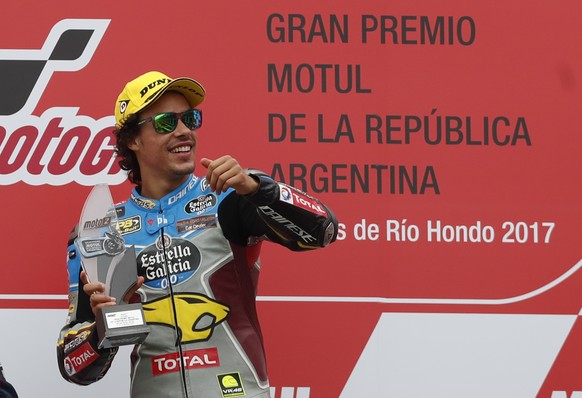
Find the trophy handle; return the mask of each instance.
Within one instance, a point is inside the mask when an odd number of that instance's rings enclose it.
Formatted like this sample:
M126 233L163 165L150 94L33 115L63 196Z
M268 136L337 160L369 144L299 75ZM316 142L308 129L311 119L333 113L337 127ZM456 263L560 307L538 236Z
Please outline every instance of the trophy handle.
M135 246L130 246L123 254L116 256L109 267L105 281L106 290L105 294L115 297L118 303L126 302L123 299L127 294L135 285L137 282L137 263L135 250Z

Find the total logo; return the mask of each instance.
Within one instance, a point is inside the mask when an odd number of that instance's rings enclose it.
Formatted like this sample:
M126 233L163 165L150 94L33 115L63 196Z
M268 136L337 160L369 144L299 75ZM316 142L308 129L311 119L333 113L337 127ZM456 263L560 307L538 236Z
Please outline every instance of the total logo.
M85 343L85 344L64 359L64 365L67 373L71 376L77 373L83 369L96 360L99 356L92 348L89 343Z
M45 110L40 117L32 114L54 73L77 71L89 64L111 20L105 19L64 19L54 25L41 49L0 49L0 67L3 72L0 78L0 138L0 185L9 185L22 181L31 185L63 185L73 182L88 186L101 182L106 182L113 185L120 184L126 179L126 175L115 162L112 133L115 122L113 115L96 120L88 116L78 115L79 108L69 107L55 107Z
M169 373L178 372L182 366L186 369L201 369L211 367L216 367L220 365L220 361L217 348L213 347L204 349L188 350L183 352L182 358L180 361L180 356L177 352L151 357L152 369L152 374L156 376Z

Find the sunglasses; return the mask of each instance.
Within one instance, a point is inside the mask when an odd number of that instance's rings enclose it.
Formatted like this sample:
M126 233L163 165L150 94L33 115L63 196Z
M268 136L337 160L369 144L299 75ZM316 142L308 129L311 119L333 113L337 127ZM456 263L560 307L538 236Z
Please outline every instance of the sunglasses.
M178 120L181 120L188 129L193 130L200 128L202 124L202 112L197 109L191 109L178 113L169 112L161 113L145 119L138 121L137 125L140 126L152 120L155 131L159 134L168 134L172 132L177 128Z

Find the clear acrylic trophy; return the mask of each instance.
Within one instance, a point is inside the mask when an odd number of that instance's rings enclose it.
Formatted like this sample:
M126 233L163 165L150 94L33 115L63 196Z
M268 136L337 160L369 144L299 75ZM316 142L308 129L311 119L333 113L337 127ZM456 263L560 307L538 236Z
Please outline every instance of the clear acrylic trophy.
M145 340L150 330L145 321L142 303L126 303L123 299L137 282L137 266L135 249L133 245L126 249L124 240L117 227L117 216L110 190L107 184L96 184L87 198L82 211L78 228L77 245L81 255L81 262L90 282L102 282L105 286L105 294L116 298L117 305L103 308L96 317L97 330L99 337L99 348L108 348L141 343Z

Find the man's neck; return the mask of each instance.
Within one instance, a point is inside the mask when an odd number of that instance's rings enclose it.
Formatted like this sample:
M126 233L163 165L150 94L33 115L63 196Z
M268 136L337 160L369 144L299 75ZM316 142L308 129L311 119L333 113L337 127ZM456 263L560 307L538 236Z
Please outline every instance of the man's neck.
M141 188L141 195L148 198L153 199L159 200L173 191L187 180L189 177L187 174L179 179L173 180L164 180L158 179L147 181L142 181Z

